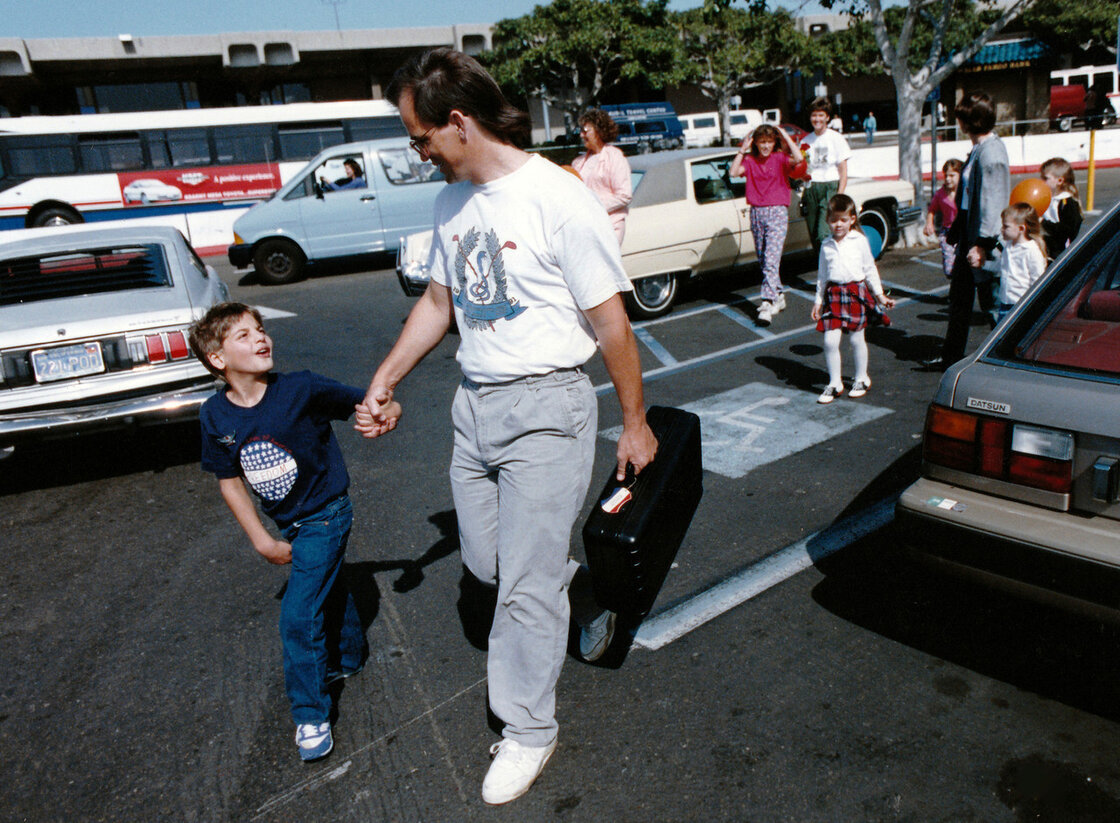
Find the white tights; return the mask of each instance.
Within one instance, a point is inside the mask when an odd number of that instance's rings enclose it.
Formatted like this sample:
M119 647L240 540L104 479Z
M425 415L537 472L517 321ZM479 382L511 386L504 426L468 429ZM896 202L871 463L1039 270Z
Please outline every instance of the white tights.
M842 388L840 344L843 331L840 329L832 329L824 331L824 346L826 363L829 376L829 385L836 388ZM868 359L868 350L865 338L865 330L849 332L855 369L852 380L862 380L869 383L869 377L867 373Z

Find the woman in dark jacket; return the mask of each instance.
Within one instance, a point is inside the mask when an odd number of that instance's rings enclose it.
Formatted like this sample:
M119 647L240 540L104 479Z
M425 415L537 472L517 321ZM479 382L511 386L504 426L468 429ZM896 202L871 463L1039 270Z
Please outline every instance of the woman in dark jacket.
M964 95L954 112L959 129L968 134L973 146L962 170L957 193L958 212L947 238L957 246L957 254L950 280L948 325L940 356L923 362L924 367L943 370L963 358L967 345L974 298L978 300L982 311L990 314L994 303L993 278L999 271L999 243L1001 228L1001 212L1008 204L1010 193L1009 159L1004 143L992 132L996 121L995 108L990 96L981 92L972 92Z

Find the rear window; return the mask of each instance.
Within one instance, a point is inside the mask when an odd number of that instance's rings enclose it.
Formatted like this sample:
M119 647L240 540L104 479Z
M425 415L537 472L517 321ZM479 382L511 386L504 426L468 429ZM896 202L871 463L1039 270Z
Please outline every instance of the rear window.
M157 243L114 247L104 247L0 260L0 305L26 304L46 300L146 288L171 286L171 280L163 247Z
M1061 259L1061 269L1027 297L1030 303L996 344L993 353L1006 358L1030 364L1110 376L1120 375L1120 236L1114 231L1095 231L1088 241L1070 249ZM1107 221L1113 229L1120 220L1120 212L1114 212Z

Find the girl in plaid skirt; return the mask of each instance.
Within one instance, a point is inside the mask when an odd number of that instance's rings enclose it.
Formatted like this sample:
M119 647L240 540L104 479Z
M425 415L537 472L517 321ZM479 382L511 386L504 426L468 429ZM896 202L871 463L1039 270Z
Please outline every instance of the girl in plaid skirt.
M830 381L818 399L818 403L829 404L844 391L841 373L840 339L844 330L849 332L855 365L854 376L849 396L855 398L865 395L872 384L867 372L868 352L864 331L869 321L889 325L889 319L880 309L895 306L895 301L884 294L869 244L859 227L856 204L848 195L838 194L829 200L826 219L832 235L821 246L815 302L810 316L817 322L817 330L823 332L826 363Z

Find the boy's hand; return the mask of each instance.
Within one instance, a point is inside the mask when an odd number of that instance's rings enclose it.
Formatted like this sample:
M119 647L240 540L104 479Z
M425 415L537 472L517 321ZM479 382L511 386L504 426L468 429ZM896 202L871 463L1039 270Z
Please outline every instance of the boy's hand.
M290 544L282 540L271 539L270 541L256 546L255 547L259 554L263 557L270 563L276 565L283 565L291 563L292 548Z
M367 438L374 438L392 431L396 426L402 414L402 409L399 403L391 399L391 392L386 389L371 389L363 403L355 406L356 412L355 429Z

